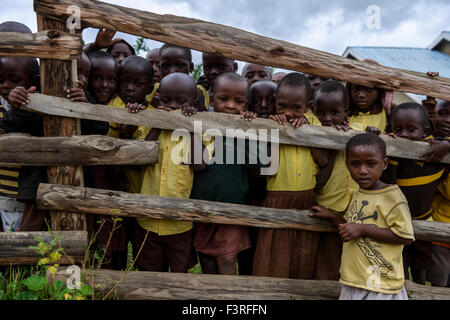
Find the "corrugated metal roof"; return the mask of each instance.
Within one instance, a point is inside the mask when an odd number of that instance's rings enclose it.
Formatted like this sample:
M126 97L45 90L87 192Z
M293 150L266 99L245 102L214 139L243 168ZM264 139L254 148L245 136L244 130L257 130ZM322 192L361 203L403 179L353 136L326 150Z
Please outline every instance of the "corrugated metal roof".
M429 71L438 72L440 76L450 78L450 55L437 51L421 48L393 47L367 47L353 46L347 48L344 54L346 57L349 53L359 60L367 59L372 59L384 66L420 72L425 73Z

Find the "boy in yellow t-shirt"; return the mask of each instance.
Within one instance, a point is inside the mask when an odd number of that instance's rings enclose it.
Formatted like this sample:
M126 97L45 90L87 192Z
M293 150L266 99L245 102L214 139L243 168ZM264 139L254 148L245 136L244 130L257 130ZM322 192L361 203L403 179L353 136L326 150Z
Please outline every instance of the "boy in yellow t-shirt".
M340 299L345 300L408 300L404 284L404 276L402 258L403 246L411 243L414 239L411 217L406 199L397 185L389 185L382 182L380 178L387 165L386 146L383 140L374 134L364 133L352 137L348 142L346 148L346 161L347 167L353 179L358 184L359 189L355 191L349 206L344 216L338 215L325 208L318 206L311 207L311 216L328 219L337 226L339 235L344 241L340 270L342 289Z
M192 243L193 239L192 222L175 220L160 220L145 218L138 218L134 233L134 237L136 248L143 248L137 258L136 263L140 270L151 271L164 271L185 272L196 264L197 260ZM142 171L142 181L141 194L188 199L192 188L194 172L197 165L203 168L204 164L196 164L190 165L193 154L194 143L190 143L196 135L178 135L173 131L153 128L145 139L159 142L159 162L148 166ZM159 109L170 111L180 109L184 115L191 115L196 108L195 103L197 92L197 87L193 78L184 73L177 72L166 75L161 81L159 89ZM130 110L134 112L140 109Z

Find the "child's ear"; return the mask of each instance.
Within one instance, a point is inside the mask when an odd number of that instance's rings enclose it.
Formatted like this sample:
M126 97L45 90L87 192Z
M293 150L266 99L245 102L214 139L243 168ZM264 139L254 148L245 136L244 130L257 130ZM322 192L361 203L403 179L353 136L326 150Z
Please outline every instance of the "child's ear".
M238 70L238 64L235 62L234 62L233 67L233 71L235 74Z
M387 169L388 165L388 159L386 156L384 159L383 167L383 171Z

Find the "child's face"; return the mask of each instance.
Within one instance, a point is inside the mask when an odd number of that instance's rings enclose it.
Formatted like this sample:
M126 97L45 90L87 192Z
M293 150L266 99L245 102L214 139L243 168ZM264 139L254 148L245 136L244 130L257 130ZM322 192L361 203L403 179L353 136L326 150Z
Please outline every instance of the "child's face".
M251 96L253 101L249 101L249 105L251 106L251 110L257 113L258 117L267 118L271 115L275 114L276 107L275 106L275 99L276 87L273 83L269 83L266 81L260 81L252 86L251 90L252 92Z
M256 64L249 63L245 65L242 76L247 79L248 83L249 87L250 86L255 82L259 81L260 80L270 80L270 72L268 68L268 67Z
M378 97L378 90L375 88L371 88L359 85L352 84L351 87L351 98L358 108L365 111L370 111L370 109L374 104Z
M160 54L160 70L162 78L168 74L178 72L189 74L192 69L192 64L186 56L185 50L181 48L172 47L168 47L163 50Z
M0 57L0 94L7 102L10 91L19 86L21 86L27 89L33 85L33 78L30 72L27 67L27 64L21 59L10 57Z
M319 120L323 126L339 125L343 123L345 119L346 113L346 102L344 97L341 92L331 92L327 93L319 91L316 95L314 109L314 114Z
M295 118L299 118L303 116L304 112L308 109L311 104L311 101L307 101L307 95L306 88L304 85L300 87L287 85L282 86L278 88L276 96L276 114L284 114L288 120Z
M91 67L91 64L89 59L84 53L81 58L77 61L77 73L78 81L80 81L82 86L81 88L84 89L87 87L88 83L89 75Z
M159 65L160 62L159 57L159 49L154 49L150 51L147 57L147 59L152 65L154 71L153 82L153 83L157 83L160 82L161 78L160 70Z
M310 74L307 74L305 75L309 82L310 82L313 93L313 97L314 96L321 83L329 79L322 77Z
M396 136L412 140L421 140L428 136L428 132L429 128L424 128L422 118L420 113L416 110L400 110L393 113L391 117L391 121L392 131Z
M183 107L193 106L196 96L196 92L193 92L188 84L182 81L178 81L174 86L173 82L166 85L161 84L159 88L159 106L168 108L173 109L180 109Z
M363 189L376 189L377 185L380 183L379 180L383 172L387 167L387 159L383 157L378 147L374 145L359 145L352 147L348 150L346 164L347 162L347 167L353 180Z
M221 74L228 72L237 72L237 65L234 60L223 57L219 55L215 54L204 53L202 56L203 67L203 71L206 78L212 82Z
M220 79L216 86L214 90L213 100L214 112L226 113L233 114L240 114L241 111L245 111L247 107L247 102L248 88L247 84L243 81L233 81L229 79Z
M117 63L119 65L124 59L133 54L127 44L126 44L122 42L117 42L119 43L114 44L112 49L110 53L113 56Z
M439 101L436 107L436 115L435 120L436 132L436 136L443 137L450 137L450 102L446 101Z
M142 104L145 102L145 98L149 91L151 84L148 76L146 76L144 69L138 65L129 63L124 66L126 67L122 66L118 81L119 83L119 95L123 102L128 103L138 103Z
M91 59L91 70L88 87L89 86L91 95L96 99L98 103L102 104L106 104L110 101L114 94L116 90L117 80L117 65L115 61L110 59Z
M273 81L278 85L279 83L286 74L281 72L279 72L272 75L272 81Z

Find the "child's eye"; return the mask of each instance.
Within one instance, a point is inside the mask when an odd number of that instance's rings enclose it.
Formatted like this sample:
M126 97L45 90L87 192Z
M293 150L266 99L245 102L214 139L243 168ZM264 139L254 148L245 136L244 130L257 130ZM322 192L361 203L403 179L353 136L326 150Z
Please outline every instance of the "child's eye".
M303 108L302 107L301 105L295 105L294 108L295 110L299 110Z
M264 72L260 72L259 75L262 79L263 78L267 77L267 73Z
M411 132L417 131L416 130L416 128L414 127L408 127L408 131Z
M350 162L350 165L353 167L358 167L359 166L359 162Z
M254 77L254 73L252 72L250 72L246 74L245 77L246 78L253 78Z

